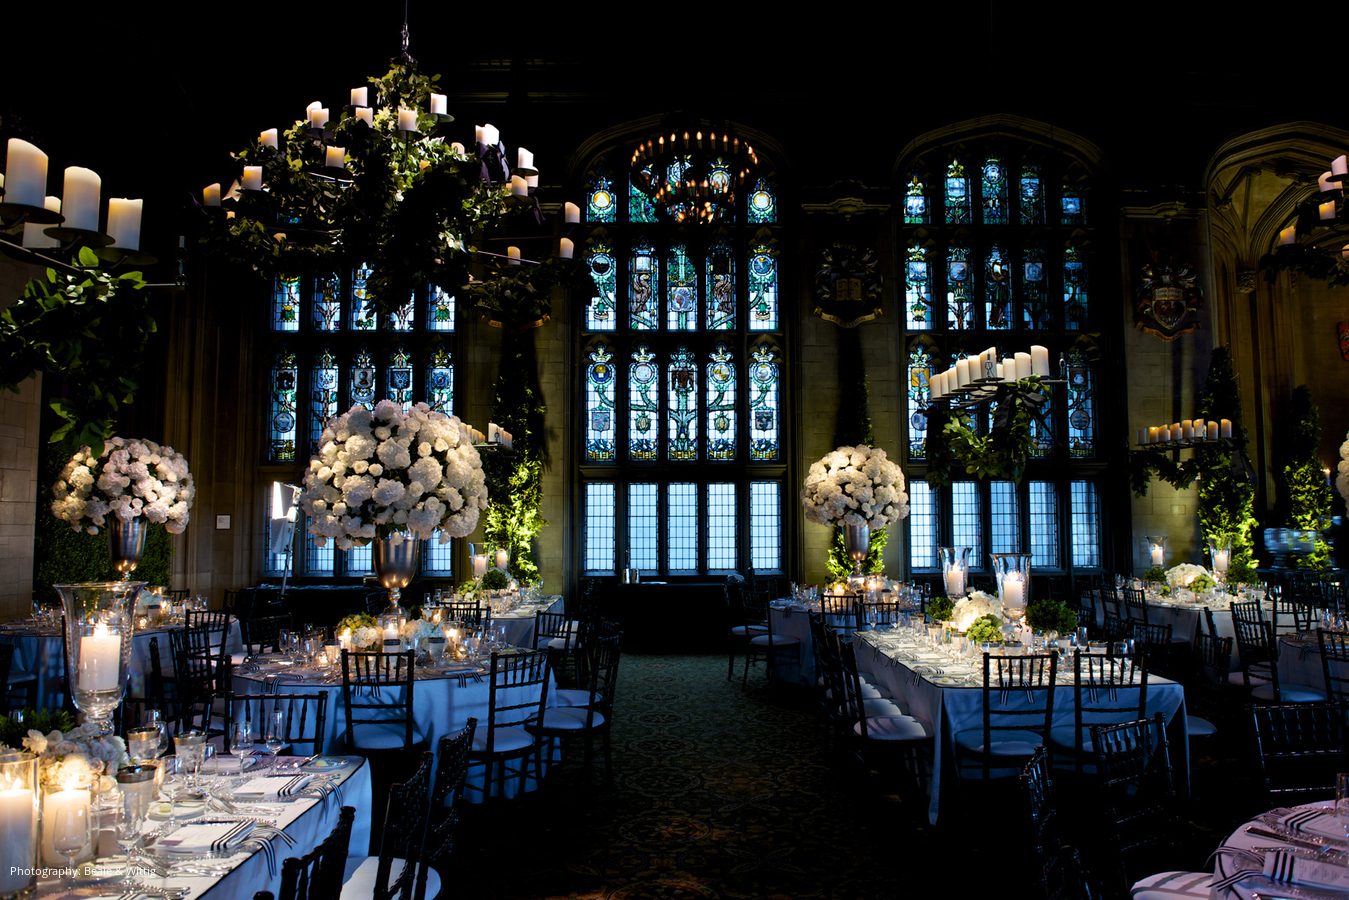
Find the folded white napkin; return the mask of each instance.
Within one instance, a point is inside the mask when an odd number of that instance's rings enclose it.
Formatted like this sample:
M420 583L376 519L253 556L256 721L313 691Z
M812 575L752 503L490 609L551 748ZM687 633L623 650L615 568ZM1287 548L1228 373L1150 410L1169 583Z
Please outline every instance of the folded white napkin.
M241 757L230 755L216 756L217 770L220 775L234 775L239 774L253 766L258 760L254 757Z
M1324 809L1311 808L1291 810L1279 817L1279 824L1296 834L1305 834L1329 839L1342 843L1346 842L1346 831L1332 813Z
M246 821L202 824L187 824L157 842L157 847L176 853L189 854L202 854L212 852L222 852L232 849L239 843L249 837L254 827L254 822Z
M284 800L294 797L309 784L312 776L305 774L298 775L268 775L254 776L232 792L236 798L245 799Z

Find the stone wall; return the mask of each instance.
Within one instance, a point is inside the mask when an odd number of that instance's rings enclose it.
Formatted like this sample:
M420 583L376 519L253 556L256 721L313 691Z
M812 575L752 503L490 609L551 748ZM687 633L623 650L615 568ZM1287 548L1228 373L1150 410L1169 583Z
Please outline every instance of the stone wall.
M31 607L37 491L38 457L41 399L41 375L22 383L18 394L0 391L0 620L27 614ZM0 255L0 308L8 306L21 296L24 284L40 272L37 268L20 264Z

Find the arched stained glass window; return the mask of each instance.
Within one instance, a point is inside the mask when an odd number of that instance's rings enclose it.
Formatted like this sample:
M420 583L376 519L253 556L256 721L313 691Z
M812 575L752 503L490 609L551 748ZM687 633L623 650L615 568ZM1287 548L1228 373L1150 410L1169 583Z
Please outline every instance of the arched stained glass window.
M995 245L989 249L985 259L984 273L985 301L984 310L987 329L1011 329L1015 324L1015 317L1012 305L1011 276L1011 269L1001 248Z
M698 329L698 289L696 268L690 259L687 247L682 244L671 247L666 257L666 293L667 329L671 331L693 331Z
M1064 327L1069 330L1083 330L1087 325L1088 283L1087 265L1084 257L1074 248L1069 248L1064 252L1063 272Z
M404 347L400 343L390 355L388 367L386 371L386 397L401 406L404 413L408 412L412 404L413 370L410 358Z
M613 462L615 458L615 392L616 372L612 362L613 355L604 343L600 343L590 352L586 380L586 459L590 462Z
M1067 376L1069 454L1076 458L1089 458L1095 456L1094 388L1091 367L1085 353L1080 349L1074 349L1067 354L1068 371Z
M292 462L296 459L297 399L298 368L295 353L287 347L276 354L271 374L269 433L269 460L273 462Z
M760 176L752 189L747 206L749 223L777 223L777 198L775 186L767 176Z
M718 344L711 355L711 360L707 365L706 413L709 460L732 460L736 458L738 425L736 389L737 385L737 375L731 355L725 344Z
M388 330L402 332L411 331L413 327L415 303L415 296L409 296L407 302L388 315Z
M636 187L635 183L630 180L629 185L629 221L635 223L655 223L657 220L654 206L650 198ZM650 168L646 167L643 171L650 173Z
M353 355L348 386L348 406L358 404L374 407L376 392L376 368L368 349L362 347Z
M969 261L969 248L954 246L948 250L946 267L947 283L947 310L948 328L962 330L973 329L975 325L975 305L972 294L971 277Z
M997 225L1007 224L1009 220L1008 207L1008 177L1006 168L998 157L989 157L983 164L981 184L984 224Z
M597 167L591 171L586 187L587 197L586 222L607 223L616 221L618 204L614 191L612 179L605 169Z
M436 345L432 351L426 366L426 390L428 407L449 416L454 415L453 407L454 395L454 375L451 352L443 345Z
M433 284L428 286L427 300L426 327L427 331L450 332L455 331L455 308L456 300L455 296L439 286Z
M334 276L320 276L314 279L313 312L313 329L319 331L335 332L340 330L340 312L341 308L340 291L340 281Z
M658 324L659 296L658 285L659 275L656 258L649 242L642 240L635 245L630 260L629 315L629 327L636 330L655 330Z
M778 329L778 270L776 256L767 244L759 244L751 251L749 269L749 331L774 331Z
M687 461L696 459L698 455L698 434L697 399L698 371L693 352L688 347L678 347L672 355L669 366L667 395L668 411L667 442L667 456L670 461Z
M906 189L905 203L903 215L905 224L928 224L929 217L927 201L925 193L926 187L924 183L920 181L917 173L913 173Z
M925 412L930 396L928 380L937 368L934 353L927 344L920 342L915 345L909 355L908 364L907 406L909 425L909 459L914 460L926 459L927 418Z
M374 271L366 264L362 263L357 266L354 272L352 281L350 327L356 331L372 331L376 329L377 323L377 312L373 305L367 307L367 281Z
M1038 248L1028 247L1023 251L1021 271L1021 287L1023 327L1029 329L1044 329L1052 327L1052 316L1048 305L1043 256Z
M708 250L705 263L706 273L705 289L706 303L706 318L708 330L728 330L736 328L736 283L735 259L728 242L721 240L711 246Z
M611 246L606 242L596 242L589 247L587 253L587 263L592 277L595 282L599 296L592 298L587 309L587 329L595 331L612 331L616 329L616 267Z
M337 415L338 367L336 360L329 348L325 347L315 360L311 373L311 392L309 442L312 452L317 450L319 437L328 420Z
M660 371L654 355L646 344L641 344L632 355L633 361L629 369L629 441L628 454L630 459L636 461L655 461L657 454L656 430L659 417L659 392Z
M777 354L769 344L762 343L752 351L749 374L752 390L750 409L750 454L753 461L775 461L780 459L779 406L779 370Z
M930 330L933 326L931 295L930 268L926 254L921 247L915 246L910 249L907 256L905 269L906 281L905 293L907 325L910 330Z
M272 331L293 332L298 331L299 325L300 295L300 281L298 277L278 276L273 283L272 320Z
M1065 225L1081 226L1086 224L1084 200L1074 178L1065 177L1062 190L1061 209L1061 222Z
M1033 458L1050 458L1055 455L1054 438L1054 415L1047 406L1043 411L1043 415L1039 418L1033 417L1030 424L1030 429L1032 440L1032 445L1029 455Z
M959 160L953 160L947 170L944 181L945 189L945 220L947 224L959 224L971 222L969 181L964 168Z
M1044 199L1039 166L1032 163L1022 165L1020 183L1020 216L1022 224L1035 225L1044 224Z

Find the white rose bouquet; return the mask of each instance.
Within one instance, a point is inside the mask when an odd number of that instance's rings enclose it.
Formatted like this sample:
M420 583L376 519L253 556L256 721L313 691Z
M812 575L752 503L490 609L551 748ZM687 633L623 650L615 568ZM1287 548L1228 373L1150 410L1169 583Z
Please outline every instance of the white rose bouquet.
M95 456L86 445L75 453L67 463L53 487L54 501L51 506L53 514L70 524L74 530L97 534L111 514L125 522L142 516L157 524L164 524L169 533L180 534L188 526L195 489L186 459L172 448L144 440L115 437L106 442L102 455Z
M95 794L115 788L115 781L111 776L119 767L130 763L123 738L113 735L99 738L97 725L84 724L64 733L55 730L46 735L31 729L22 742L25 749L38 756L39 782L47 790L60 790L70 783L93 784Z
M964 632L977 620L986 616L993 616L1001 622L1003 618L1003 607L998 598L977 590L956 602L952 618L952 627L955 631Z
M1210 579L1209 584L1213 583L1209 572L1205 567L1195 564L1181 563L1167 570L1166 577L1170 589L1174 592L1177 588L1188 587L1200 576Z
M311 460L299 502L308 518L308 527L320 547L331 537L342 550L365 545L377 537L428 539L439 530L441 543L472 533L489 499L480 456L472 445L469 428L457 418L431 411L425 403L417 403L405 414L399 404L383 399L371 410L359 405L333 419L321 433L319 454Z
M811 466L800 495L807 520L823 524L835 523L880 529L891 523L907 517L909 508L905 479L898 465L888 460L884 450L859 445L855 447L839 447Z
M420 649L424 648L422 641L433 636L441 636L443 632L441 626L423 619L410 619L402 626L400 636L408 646Z
M1340 447L1340 460L1337 467L1336 486L1341 496L1349 503L1349 434Z

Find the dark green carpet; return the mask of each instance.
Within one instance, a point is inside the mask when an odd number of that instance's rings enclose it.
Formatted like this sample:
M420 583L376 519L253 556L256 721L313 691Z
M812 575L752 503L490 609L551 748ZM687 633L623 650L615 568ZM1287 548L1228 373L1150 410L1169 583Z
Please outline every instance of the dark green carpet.
M986 895L992 883L1007 884L1003 897L1033 896L1019 797L971 790L943 802L943 823L933 829L918 812L834 751L805 693L767 687L761 668L752 674L748 691L727 680L725 656L624 655L615 710L613 790L607 790L597 768L587 789L579 766L553 772L542 790L515 801L465 809L445 898L462 896L512 898L775 898L847 900L908 895L959 897ZM1265 806L1252 792L1250 768L1237 765L1235 748L1220 745L1215 755L1197 755L1194 767L1201 798L1184 803L1182 832L1171 853L1157 855L1154 869L1203 869L1205 857L1235 825Z

